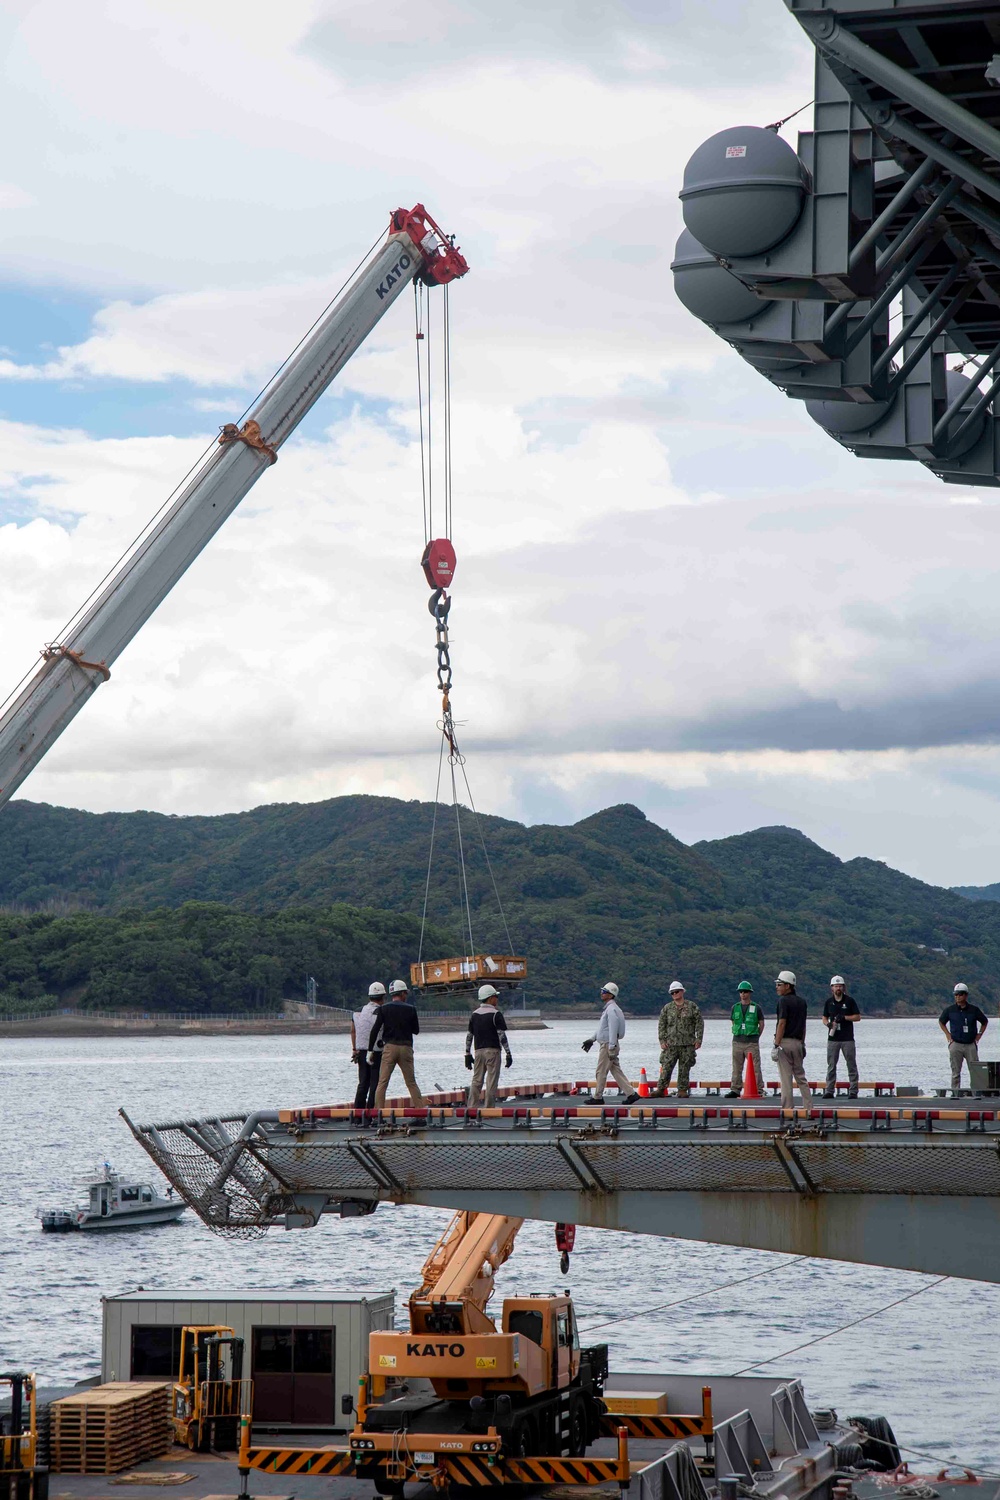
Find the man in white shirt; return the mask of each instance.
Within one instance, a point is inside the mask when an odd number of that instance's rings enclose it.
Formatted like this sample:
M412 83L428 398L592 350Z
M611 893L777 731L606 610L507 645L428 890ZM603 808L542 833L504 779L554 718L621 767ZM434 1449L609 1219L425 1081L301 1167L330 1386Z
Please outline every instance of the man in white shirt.
M608 981L603 987L601 993L603 1009L595 1035L583 1042L582 1049L588 1053L596 1040L599 1048L596 1076L596 1086L593 1102L603 1102L605 1085L610 1071L622 1095L620 1103L633 1104L639 1097L619 1064L620 1039L624 1036L626 1027L623 1013L617 1002L620 987Z
M380 982L373 982L369 987L367 1004L359 1011L352 1014L351 1029L352 1058L358 1069L358 1085L354 1102L355 1109L373 1109L379 1077L381 1060L380 1049L375 1055L375 1061L369 1065L367 1056L372 1028L386 996L385 985Z

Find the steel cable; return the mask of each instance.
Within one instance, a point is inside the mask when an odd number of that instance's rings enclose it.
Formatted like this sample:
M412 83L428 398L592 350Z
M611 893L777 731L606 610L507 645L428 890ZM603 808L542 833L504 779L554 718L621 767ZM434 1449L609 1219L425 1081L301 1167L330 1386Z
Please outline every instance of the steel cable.
M767 1275L774 1275L776 1270L774 1264L770 1264L762 1270L723 1284L701 1290L650 1308L645 1308L608 1320L582 1328L580 1332L590 1333L623 1322L671 1308L754 1280ZM808 1258L804 1256L792 1256L782 1262L781 1269Z
M943 1275L882 1307L849 1322L836 1329L818 1336L770 1358L753 1363L733 1373L734 1377L785 1358L804 1349L836 1336L878 1316L901 1304L913 1299L933 1287L951 1279L949 1275Z
M445 284L443 288L442 316L443 344L444 418L444 469L443 474L445 514L445 537L452 538L452 417L451 384L450 319L449 285Z
M514 951L502 902L497 885L483 832L481 819L475 805L465 768L464 756L460 763L471 810L473 814L482 849L501 919L507 944L507 952L512 955Z
M453 730L449 740L455 748L449 756L452 790L452 797L456 821L456 829L460 867L460 902L464 898L467 928L469 941L469 957L473 956L475 951L472 927L467 875L461 826L460 810L455 773L455 761L461 761L454 738Z
M433 814L424 893L417 963L421 962L423 949L429 894L429 890L433 858L443 765L445 740L442 732L435 794Z
M428 520L428 498L424 443L424 411L423 388L420 345L424 340L423 326L424 298L422 284L415 280L413 284L414 292L415 338L420 454L421 488L425 548L431 539Z

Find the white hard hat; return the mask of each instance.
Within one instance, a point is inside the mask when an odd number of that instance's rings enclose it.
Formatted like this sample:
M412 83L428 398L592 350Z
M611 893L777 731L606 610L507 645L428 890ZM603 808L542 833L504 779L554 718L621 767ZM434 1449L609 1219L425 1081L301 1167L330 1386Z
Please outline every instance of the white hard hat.
M619 986L612 982L607 982L602 987L601 994L610 994L612 997L617 998L619 993Z
M670 983L669 988L669 993L681 992L685 991L682 983L676 980Z
M404 981L397 979L391 982L389 986L389 994L392 995L408 992L408 987Z
M380 982L374 982L369 987L368 993L369 998L380 997L384 997L386 993L385 985Z
M830 981L830 986L839 985L846 985L845 979L840 975L833 975Z
M796 976L792 971L786 970L781 970L777 977L777 982L785 983L794 986L796 983Z
M962 982L958 982L954 987L953 993L957 994L962 993L969 994L969 989L968 985Z
M485 984L479 987L478 996L479 1002L484 1002L489 999L498 997L498 992L494 986L490 984Z

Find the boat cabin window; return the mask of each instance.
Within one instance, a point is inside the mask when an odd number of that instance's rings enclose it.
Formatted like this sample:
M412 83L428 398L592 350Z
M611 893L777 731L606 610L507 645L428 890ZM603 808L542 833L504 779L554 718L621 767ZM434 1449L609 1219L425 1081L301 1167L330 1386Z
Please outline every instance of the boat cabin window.
M153 1201L153 1194L152 1190L148 1185L141 1188L141 1201L144 1203L149 1203Z
M132 1202L137 1202L139 1199L139 1188L136 1186L132 1187L121 1187L119 1196L121 1203Z

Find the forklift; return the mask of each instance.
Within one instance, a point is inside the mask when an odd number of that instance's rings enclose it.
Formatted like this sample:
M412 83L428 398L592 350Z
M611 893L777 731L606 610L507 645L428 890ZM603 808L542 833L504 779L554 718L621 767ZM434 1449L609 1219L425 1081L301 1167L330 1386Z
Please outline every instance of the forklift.
M240 1416L250 1412L252 1403L252 1381L242 1379L244 1340L231 1328L220 1325L185 1325L181 1331L178 1375L173 1394L173 1422L175 1441L193 1451L234 1448L238 1445Z
M48 1470L38 1464L37 1388L35 1374L20 1371L0 1372L0 1500L48 1500Z

